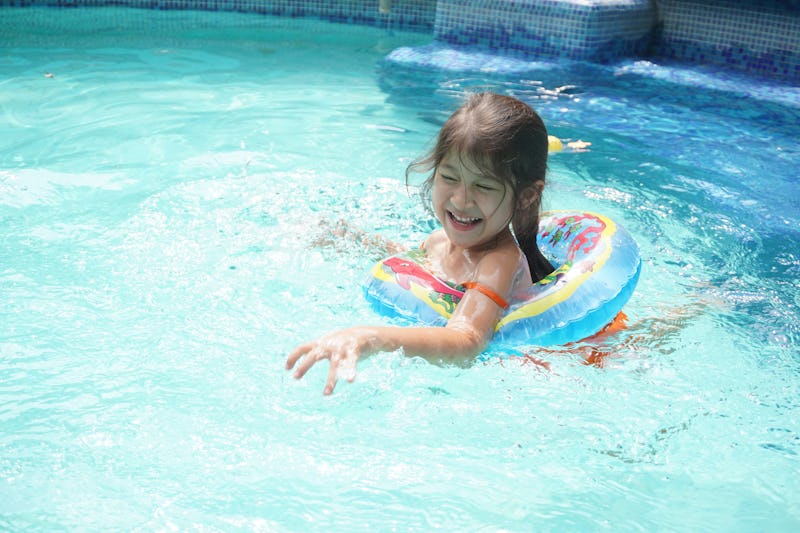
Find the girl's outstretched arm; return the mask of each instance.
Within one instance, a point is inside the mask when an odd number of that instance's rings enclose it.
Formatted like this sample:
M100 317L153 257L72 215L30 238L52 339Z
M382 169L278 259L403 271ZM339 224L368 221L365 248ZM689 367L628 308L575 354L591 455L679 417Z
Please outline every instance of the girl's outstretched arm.
M346 329L325 335L313 341L302 344L290 353L286 361L287 370L295 369L294 376L299 379L315 364L324 359L329 360L330 366L324 390L325 395L332 393L341 372L349 381L354 380L358 358L379 352L402 350L406 356L420 356L432 362L472 360L487 346L493 335L495 327L503 311L497 300L484 291L467 289L445 327L432 327L360 326ZM482 258L476 272L477 281L505 299L509 297L517 275L521 252L515 246L491 251Z
M491 337L490 333L478 331L469 325L459 322L445 327L423 327L363 326L350 328L325 335L313 341L302 344L290 353L286 361L287 370L295 369L294 377L298 379L303 377L314 364L325 359L329 360L329 371L323 392L326 396L332 393L340 376L344 376L350 383L355 379L357 362L359 358L383 351L394 351L402 348L406 356L420 356L434 362L469 360L473 358L483 350Z
M330 360L330 367L323 393L327 395L332 392L341 373L351 382L355 377L358 358L379 352L403 349L405 356L420 356L432 362L449 361L455 362L472 360L487 346L493 335L494 329L503 309L490 297L478 290L467 290L445 327L360 326L346 329L325 335L313 341L302 344L290 353L286 361L287 370L295 368L294 376L299 379L315 364L324 359ZM511 284L510 276L496 275L489 279L488 286L501 287L501 294L508 294Z

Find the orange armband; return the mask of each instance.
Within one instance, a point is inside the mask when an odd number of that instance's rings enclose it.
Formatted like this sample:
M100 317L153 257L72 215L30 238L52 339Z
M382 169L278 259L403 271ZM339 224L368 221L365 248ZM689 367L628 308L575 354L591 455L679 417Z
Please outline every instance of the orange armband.
M477 282L466 282L461 285L467 289L474 289L491 299L494 302L502 309L504 310L509 307L509 303L495 292L487 287Z

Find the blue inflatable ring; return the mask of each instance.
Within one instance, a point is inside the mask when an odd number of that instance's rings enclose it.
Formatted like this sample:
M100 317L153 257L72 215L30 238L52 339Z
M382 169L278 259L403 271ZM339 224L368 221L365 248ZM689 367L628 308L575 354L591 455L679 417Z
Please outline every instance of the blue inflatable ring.
M542 214L537 240L542 253L556 268L552 274L514 295L508 308L496 326L493 342L520 345L558 345L581 340L596 334L613 321L634 291L641 269L641 261L637 244L626 230L607 217L594 213L578 211L551 211ZM387 316L400 316L428 325L445 325L463 293L463 287L453 286L438 278L424 268L424 250L413 250L404 254L390 257L378 262L372 269L365 286L366 297L378 311Z

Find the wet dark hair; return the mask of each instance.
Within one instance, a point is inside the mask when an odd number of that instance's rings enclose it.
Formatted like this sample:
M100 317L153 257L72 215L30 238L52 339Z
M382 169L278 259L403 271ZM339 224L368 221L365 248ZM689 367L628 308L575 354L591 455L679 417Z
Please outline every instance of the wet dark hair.
M514 213L510 222L516 239L527 259L533 281L538 281L555 270L542 254L536 242L540 215L541 195L545 181L548 151L548 135L543 121L529 105L515 98L493 93L470 94L465 103L453 113L440 130L435 146L428 154L412 162L406 170L406 181L412 172L423 173L433 171L421 186L421 193L427 206L431 206L431 192L436 169L450 152L472 161L482 175L495 179L509 186L514 196ZM524 209L521 201L523 197L530 198L530 203Z

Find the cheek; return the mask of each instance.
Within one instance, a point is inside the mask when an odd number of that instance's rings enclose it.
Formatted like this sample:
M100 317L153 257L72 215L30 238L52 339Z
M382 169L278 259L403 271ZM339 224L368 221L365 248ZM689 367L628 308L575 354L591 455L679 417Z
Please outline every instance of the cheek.
M443 187L438 183L440 182L435 182L431 190L431 199L434 205L435 206L441 202L445 195L443 191Z
M512 195L508 195L501 200L499 199L495 200L496 210L496 215L501 219L510 221L513 216L514 210L514 201Z

